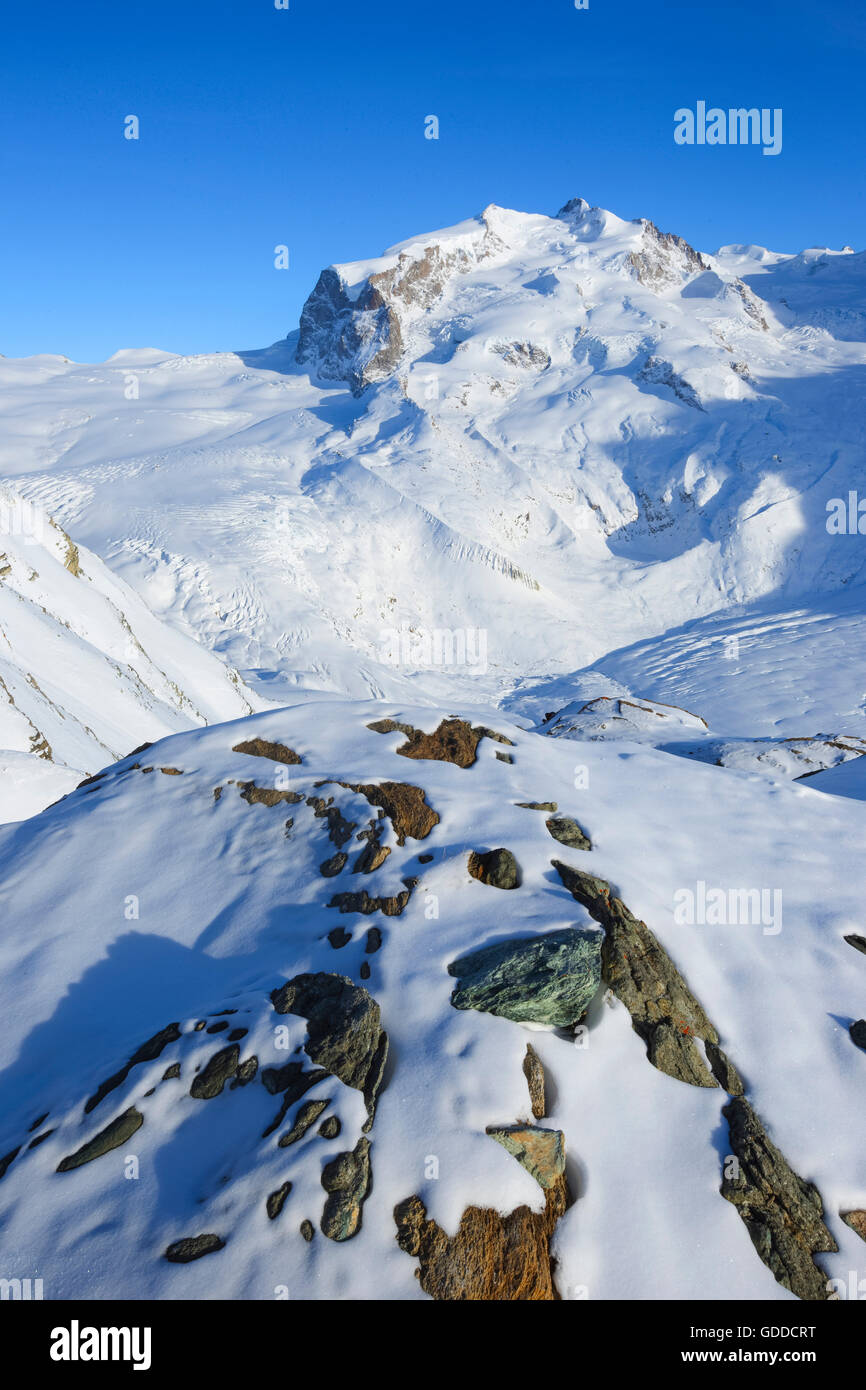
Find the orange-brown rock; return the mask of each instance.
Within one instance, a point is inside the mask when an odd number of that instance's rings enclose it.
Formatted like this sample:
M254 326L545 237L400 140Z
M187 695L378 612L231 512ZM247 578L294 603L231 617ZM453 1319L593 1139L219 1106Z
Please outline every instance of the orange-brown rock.
M260 738L256 738L238 744L232 748L232 752L267 758L284 764L295 765L300 764L302 760L298 754L288 746L272 742Z
M470 1207L464 1212L456 1235L450 1238L434 1221L427 1219L425 1206L417 1195L407 1199L394 1208L399 1247L420 1261L419 1277L422 1289L436 1301L554 1301L561 1297L556 1289L550 1243L557 1222L571 1203L566 1178L563 1174L547 1192L544 1210L536 1212L524 1205L503 1216L495 1210Z
M415 839L424 839L439 822L439 814L427 804L424 790L416 785L387 781L379 784L353 784L341 781L340 786L364 796L369 803L382 808L391 821L397 837L398 845L403 846L407 837Z
M380 733L399 731L406 735L408 741L395 750L399 755L413 759L447 761L464 768L471 766L477 760L477 747L482 738L486 737L503 744L511 744L510 740L490 729L481 726L473 728L467 721L457 718L441 720L436 730L428 734L410 725L386 718L368 725L371 730Z

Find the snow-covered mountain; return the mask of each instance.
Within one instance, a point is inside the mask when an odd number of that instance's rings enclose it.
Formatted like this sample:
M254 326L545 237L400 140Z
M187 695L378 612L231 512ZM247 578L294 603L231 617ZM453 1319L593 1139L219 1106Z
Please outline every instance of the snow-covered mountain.
M20 821L71 790L87 774L126 753L139 742L192 726L250 714L264 704L231 669L189 637L158 621L138 596L96 556L80 547L47 515L3 485L0 489L0 515L3 519L0 568L0 820Z
M489 207L478 219L398 245L380 259L326 269L304 308L299 332L266 351L182 358L154 351L126 352L95 368L49 357L0 362L0 465L19 488L127 580L159 615L184 628L274 695L296 686L402 698L413 669L411 634L484 632L486 661L456 663L444 687L418 643L425 699L459 686L475 699L524 679L578 671L616 650L745 602L797 605L866 582L863 546L856 535L827 533L827 503L856 487L864 436L864 256L845 252L780 256L745 246L703 255L644 220L629 222L575 199L554 218Z
M489 207L479 217L321 274L294 334L264 350L183 358L148 348L85 367L54 356L0 361L0 468L6 480L0 585L0 734L9 820L57 804L1 832L0 1228L11 1276L44 1278L47 1296L370 1298L398 1298L849 1298L866 1231L866 1160L855 1123L865 1071L866 519L859 514L866 407L866 258L848 249L785 255L746 245L703 254L645 220L626 221L576 198L552 218Z

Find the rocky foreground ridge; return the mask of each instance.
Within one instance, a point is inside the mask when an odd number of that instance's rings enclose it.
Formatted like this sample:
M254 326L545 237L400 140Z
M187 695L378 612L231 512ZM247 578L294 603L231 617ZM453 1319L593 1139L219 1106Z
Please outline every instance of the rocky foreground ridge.
M46 886L27 874L51 846L68 891L58 935L9 971L10 1023L17 1035L0 1075L5 1144L0 1145L0 1219L10 1240L62 1291L66 1279L177 1298L241 1284L247 1296L318 1296L381 1276L380 1296L413 1297L412 1287L437 1300L592 1298L590 1212L608 1178L583 1152L601 1106L612 1129L643 1108L677 1145L697 1145L701 1160L667 1191L663 1165L645 1185L647 1214L663 1203L671 1258L694 1261L688 1241L698 1239L741 1278L809 1300L837 1296L825 1258L860 1232L866 1201L831 1211L813 1171L816 1136L799 1128L783 1079L759 1074L760 1038L740 1028L717 969L737 971L747 938L712 943L719 967L671 933L670 912L659 909L660 933L633 911L608 878L613 857L632 856L632 886L649 862L637 818L616 850L617 807L630 776L614 749L594 747L590 790L575 790L572 743L480 719L332 703L304 706L144 746L0 841L0 869L15 931L30 935ZM830 1088L840 1109L863 1082L863 1041L854 1022ZM853 941L839 938L821 968L861 980ZM790 924L791 969L814 969L809 943ZM842 1129L827 1138L823 1174L845 1159ZM77 881L64 855L82 859L99 842L92 875ZM807 1105L819 1106L823 1059L816 1055ZM837 1177L866 1199L855 1164ZM684 1182L699 1194L702 1230L683 1190ZM752 934L752 969L770 948ZM115 1001L100 1018L93 1010L107 989ZM678 1096L693 1093L686 1132ZM673 759L684 775L719 776Z

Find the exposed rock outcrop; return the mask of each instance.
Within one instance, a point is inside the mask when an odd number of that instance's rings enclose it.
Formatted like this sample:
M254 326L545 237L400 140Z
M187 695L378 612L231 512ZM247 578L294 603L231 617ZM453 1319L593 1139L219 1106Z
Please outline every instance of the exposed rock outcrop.
M545 1118L546 1112L546 1079L543 1065L540 1058L531 1044L527 1044L526 1052L523 1063L523 1071L527 1081L533 1117L537 1119Z
M312 1061L348 1086L362 1092L368 1111L367 1130L372 1124L388 1052L388 1038L381 1026L379 1006L369 993L346 977L327 973L299 975L271 994L275 1011L282 1014L291 1013L304 1017L309 1025L305 1051Z
M813 1260L816 1253L838 1251L838 1246L823 1221L823 1205L817 1189L796 1174L768 1136L758 1116L744 1098L734 1098L722 1110L728 1121L733 1161L728 1160L721 1188L722 1195L736 1206L759 1256L782 1285L805 1300L824 1300L828 1298L827 1275Z
M478 745L483 738L511 746L511 740L493 730L483 726L472 727L466 720L451 718L440 722L436 730L429 734L417 729L411 725L390 719L384 719L367 725L371 730L382 734L398 730L407 736L407 741L395 750L399 755L418 760L447 761L465 769L476 762Z
M322 1174L322 1185L328 1194L321 1217L321 1230L329 1238L337 1242L349 1239L361 1228L363 1204L370 1192L372 1180L369 1139L361 1138L353 1151L341 1153L327 1164Z
M522 881L521 872L514 855L510 850L501 847L485 852L471 852L468 858L468 872L474 878L485 884L505 890L512 890L518 888Z
M67 1172L89 1163L126 1143L145 1121L137 1109L130 1107L72 1155L61 1160L57 1167L56 1172Z
M494 1210L470 1206L463 1214L455 1237L449 1237L435 1221L428 1220L425 1207L417 1194L400 1203L394 1211L399 1247L419 1260L420 1287L436 1301L551 1301L559 1299L549 1245L558 1221L569 1205L568 1187L564 1174L547 1190L544 1211L536 1213L525 1205L504 1216Z
M718 1044L718 1034L675 965L645 923L635 917L605 881L558 861L552 861L565 887L605 930L601 955L603 979L629 1010L634 1028L647 1044L647 1056L660 1070L688 1083L709 1087L717 1085L694 1039Z
M449 964L448 972L459 980L450 1000L457 1009L475 1009L522 1022L531 1022L564 1027L572 1026L582 1017L601 980L601 935L595 932L566 928L553 932L499 942L469 954Z

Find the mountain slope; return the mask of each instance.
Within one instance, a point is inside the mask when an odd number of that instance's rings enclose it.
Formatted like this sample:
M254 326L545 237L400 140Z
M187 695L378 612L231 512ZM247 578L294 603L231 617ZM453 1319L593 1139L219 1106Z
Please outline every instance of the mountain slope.
M0 814L6 820L22 819L73 788L83 777L128 751L131 746L190 726L251 712L263 704L231 670L191 640L157 621L139 597L94 555L78 546L46 515L7 488L1 488L0 504L3 520L0 557Z
M656 752L547 739L484 709L464 710L475 733L431 710L318 698L279 712L175 736L120 764L30 822L0 830L6 926L0 951L0 991L6 1024L0 1044L0 1220L16 1274L44 1278L46 1297L342 1297L377 1298L416 1299L456 1275L448 1245L479 1211L553 1213L552 1280L562 1298L820 1298L858 1262L858 1238L838 1214L865 1204L866 1166L855 1125L865 1061L846 1028L862 1005L862 958L843 938L859 923L866 808L795 785L748 782ZM767 1127L771 1199L816 1251L817 1264L772 1221L761 1259L742 1220L756 1219L749 1154L739 1123ZM699 881L726 894L752 888L771 896L773 912L719 923L683 922L678 902ZM651 942L679 1023L674 1037L654 986L619 974L622 961ZM572 954L522 975L517 947L555 939ZM605 935L602 977L572 1001L561 991L584 989L574 953L596 950ZM532 1117L524 1067L529 1043L545 1073L546 1097ZM504 846L514 857L518 885L485 868L470 857ZM465 957L494 945L501 963L482 992ZM596 895L605 879L627 906L617 927ZM708 1065L714 1035L727 1055L718 1087ZM719 1192L733 1153L742 1156L742 1183ZM549 1206L563 1174L570 1205ZM484 1253L496 1255L496 1227L487 1224ZM575 817L592 847L576 848ZM514 1296L504 1275L497 1297Z

